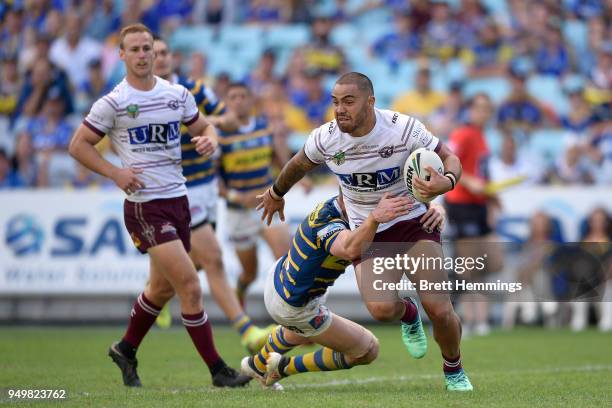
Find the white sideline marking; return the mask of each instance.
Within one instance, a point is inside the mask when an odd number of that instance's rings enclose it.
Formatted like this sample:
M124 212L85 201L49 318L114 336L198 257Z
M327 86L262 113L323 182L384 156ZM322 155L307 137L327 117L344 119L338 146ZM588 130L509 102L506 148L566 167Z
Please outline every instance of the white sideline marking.
M323 388L347 385L356 385L383 382L424 380L437 379L443 379L443 373L437 373L435 374L426 374L406 375L391 377L371 377L359 379L334 380L323 383L297 384L286 384L284 388L289 389L318 388ZM566 367L558 367L538 369L521 369L501 371L485 372L470 372L468 376L473 377L526 374L548 374L568 372L584 372L607 371L612 371L612 365L584 365L586 366Z

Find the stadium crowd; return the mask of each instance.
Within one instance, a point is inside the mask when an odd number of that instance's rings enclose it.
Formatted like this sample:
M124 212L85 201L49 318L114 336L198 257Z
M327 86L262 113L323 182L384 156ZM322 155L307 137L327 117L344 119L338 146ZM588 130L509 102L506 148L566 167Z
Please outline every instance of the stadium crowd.
M173 50L176 71L202 81L223 99L232 80L245 82L256 96L257 115L265 116L272 127L285 136L292 150L300 149L308 132L332 118L330 89L340 73L355 70L372 77L379 107L393 109L419 118L443 141L467 119L470 98L481 91L490 94L493 112L484 132L492 152L484 173L494 182L524 175L526 183L567 185L612 183L612 0L451 0L123 0L7 0L0 3L0 189L45 187L68 188L113 187L112 183L94 175L69 157L67 150L71 136L95 100L110 91L125 74L118 53L118 32L122 26L141 21L168 41ZM595 228L597 241L612 241L610 216L597 209L582 236L587 240ZM107 158L117 161L107 142L98 145ZM542 214L535 214L532 226L536 229ZM584 326L584 312L575 324L576 328Z
M486 135L494 153L489 163L490 179L528 174L530 183L583 184L612 182L612 128L610 119L612 92L612 0L487 1L477 0L280 1L276 0L191 1L149 0L120 2L111 0L12 0L0 5L0 187L86 187L103 182L69 161L66 149L73 131L94 100L112 89L123 73L117 51L117 31L124 25L140 20L175 45L176 70L205 81L222 99L229 81L246 81L258 98L258 113L266 116L275 127L283 129L294 149L298 149L308 131L331 118L329 87L340 72L359 69L372 77L380 105L421 118L437 136L444 138L465 119L466 100L478 90L489 92L496 109Z

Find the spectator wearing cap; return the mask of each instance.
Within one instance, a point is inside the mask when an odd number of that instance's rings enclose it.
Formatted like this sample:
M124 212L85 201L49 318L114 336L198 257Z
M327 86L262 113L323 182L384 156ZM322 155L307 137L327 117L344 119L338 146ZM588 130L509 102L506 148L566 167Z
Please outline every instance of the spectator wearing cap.
M321 125L326 122L331 105L331 95L323 89L322 82L323 76L321 72L311 68L304 71L303 75L304 77L304 89L294 91L290 97L292 103L304 112L311 124L311 127L316 127Z
M536 70L539 74L559 77L565 74L571 68L570 53L565 43L560 29L554 26L549 24L541 41L539 46L536 51L534 57L535 66Z
M377 40L372 44L371 51L373 55L386 61L390 66L395 67L408 58L416 55L420 49L420 39L418 35L414 30L410 13L406 12L395 15L394 22L394 29Z
M450 6L446 0L434 0L432 7L432 20L426 25L423 41L424 51L430 57L445 61L455 56L459 38L460 26L457 21L452 18Z
M446 95L431 88L431 73L429 67L421 67L416 74L415 89L400 95L392 102L391 109L402 113L417 117L422 120L426 120L427 117L442 106L446 99Z
M500 33L499 28L493 20L489 20L478 32L475 44L471 47L463 48L460 53L460 57L466 66L469 67L469 77L474 78L503 75L507 72L509 62L513 55L513 50L511 46L505 42Z
M295 52L299 54L297 59L301 61L303 65L299 68L306 69L315 70L324 74L333 75L337 75L346 70L346 60L343 51L338 47L332 44L330 40L330 34L333 27L333 22L328 16L319 16L314 19L311 28L311 40L308 45L300 48Z
M87 79L88 65L92 60L101 58L102 47L100 43L86 36L82 35L82 25L81 16L72 10L65 15L65 35L54 41L51 47L50 54L51 61L56 65L66 71L72 85L75 89Z
M511 85L512 86L510 95L499 107L497 117L499 126L505 130L518 131L529 133L535 128L539 126L543 123L543 112L538 101L529 94L526 87L526 81L528 76L527 72L519 68L514 67L510 69Z

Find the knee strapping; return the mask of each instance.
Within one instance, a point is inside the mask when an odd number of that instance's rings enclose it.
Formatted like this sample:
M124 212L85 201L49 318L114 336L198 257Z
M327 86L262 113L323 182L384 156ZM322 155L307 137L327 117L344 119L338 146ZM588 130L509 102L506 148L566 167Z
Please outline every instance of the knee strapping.
M362 365L369 364L377 358L379 349L379 344L378 340L374 335L370 334L370 340L366 347L360 349L354 352L351 364L354 365Z

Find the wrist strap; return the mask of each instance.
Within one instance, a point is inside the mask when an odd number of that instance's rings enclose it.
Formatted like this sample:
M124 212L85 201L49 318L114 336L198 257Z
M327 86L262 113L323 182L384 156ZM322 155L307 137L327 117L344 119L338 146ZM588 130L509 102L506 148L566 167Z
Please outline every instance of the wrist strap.
M457 180L456 181L456 177L453 172L448 171L444 173L444 177L445 175L451 182L451 190L453 190L455 188Z
M282 198L286 193L280 191L276 185L274 183L271 188L274 193L279 198L277 199L282 199Z
M281 197L275 197L277 193L273 192L273 188L269 188L267 191L271 198L276 201L281 201L284 199Z

